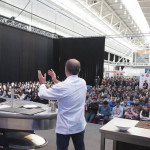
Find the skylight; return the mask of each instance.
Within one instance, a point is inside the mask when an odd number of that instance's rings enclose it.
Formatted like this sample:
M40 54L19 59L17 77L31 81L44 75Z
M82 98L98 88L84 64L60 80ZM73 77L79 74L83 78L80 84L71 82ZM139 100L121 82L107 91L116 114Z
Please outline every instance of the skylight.
M136 23L140 29L142 33L150 33L150 28L143 13L139 4L137 0L122 0L123 4L127 7L126 8L129 12ZM150 37L148 36L147 35L146 39L149 44L150 42Z

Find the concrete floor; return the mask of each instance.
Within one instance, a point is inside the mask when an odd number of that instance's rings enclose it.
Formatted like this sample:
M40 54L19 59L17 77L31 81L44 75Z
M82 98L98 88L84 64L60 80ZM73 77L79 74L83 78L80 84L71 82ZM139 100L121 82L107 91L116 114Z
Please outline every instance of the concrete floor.
M100 150L100 134L99 129L101 126L97 124L88 123L85 130L85 150ZM56 150L56 140L55 129L51 129L53 130L45 130L39 131L35 131L35 133L47 139L48 140L48 144L43 148L39 149L42 150ZM112 144L113 144L112 140L106 140L106 146L105 150L112 150ZM71 139L70 142L68 150L74 150L73 144Z

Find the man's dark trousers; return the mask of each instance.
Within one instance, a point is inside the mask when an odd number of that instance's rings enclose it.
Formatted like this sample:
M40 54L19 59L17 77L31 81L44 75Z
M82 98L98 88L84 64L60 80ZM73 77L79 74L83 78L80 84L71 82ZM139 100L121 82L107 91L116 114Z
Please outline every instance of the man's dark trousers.
M84 132L86 131L83 131L79 133L66 135L60 134L58 134L57 132L56 137L57 150L68 150L69 142L71 136L74 146L75 150L85 150L84 141Z

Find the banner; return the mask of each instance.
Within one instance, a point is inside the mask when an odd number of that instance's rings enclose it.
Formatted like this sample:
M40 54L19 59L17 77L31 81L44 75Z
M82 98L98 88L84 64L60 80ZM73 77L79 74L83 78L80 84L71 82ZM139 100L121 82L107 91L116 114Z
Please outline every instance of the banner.
M150 88L150 74L146 73L144 74L143 72L140 76L139 88L143 88L143 85L145 81L146 80L148 84L148 88Z
M145 68L145 73L150 74L150 68Z

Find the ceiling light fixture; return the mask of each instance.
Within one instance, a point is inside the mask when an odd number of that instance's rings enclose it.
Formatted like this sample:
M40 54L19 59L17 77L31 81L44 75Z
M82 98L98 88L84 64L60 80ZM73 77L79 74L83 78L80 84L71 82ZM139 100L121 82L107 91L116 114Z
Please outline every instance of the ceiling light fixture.
M127 13L125 9L124 14L125 16Z
M120 9L122 9L123 8L121 3L120 5Z
M142 10L139 4L139 1L137 0L122 0L122 2L132 17L136 23L137 25L140 29L141 33L148 33L150 30L150 28L146 19L144 15L143 14ZM150 43L150 36L146 36L146 41Z
M115 3L119 2L117 1L119 0L115 0Z

